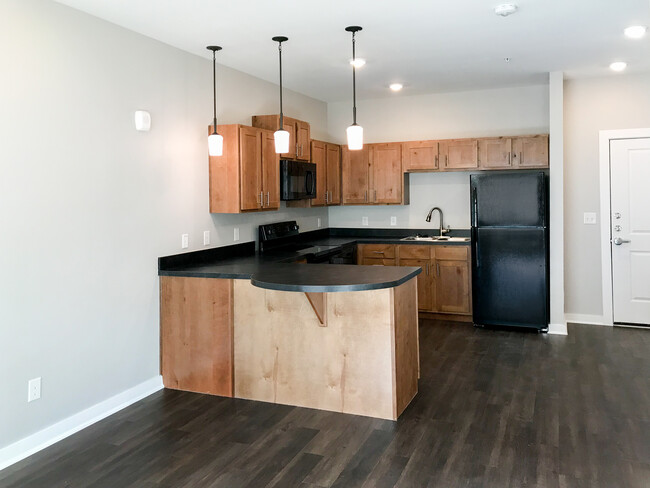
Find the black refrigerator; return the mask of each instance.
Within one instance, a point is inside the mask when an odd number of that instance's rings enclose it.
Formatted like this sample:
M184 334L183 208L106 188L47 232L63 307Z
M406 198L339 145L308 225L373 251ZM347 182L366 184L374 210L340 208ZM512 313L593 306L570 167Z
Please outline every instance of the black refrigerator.
M549 321L548 184L545 172L523 171L515 173L494 173L474 174L470 176L470 184L472 235L472 281L473 321L476 326L521 327L547 331Z

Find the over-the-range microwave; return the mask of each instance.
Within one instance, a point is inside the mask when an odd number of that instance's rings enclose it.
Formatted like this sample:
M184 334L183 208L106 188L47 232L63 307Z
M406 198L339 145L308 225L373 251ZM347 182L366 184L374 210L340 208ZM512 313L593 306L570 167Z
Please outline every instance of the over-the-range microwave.
M280 160L280 182L281 200L288 201L292 200L309 199L316 197L316 164L312 163L288 160Z

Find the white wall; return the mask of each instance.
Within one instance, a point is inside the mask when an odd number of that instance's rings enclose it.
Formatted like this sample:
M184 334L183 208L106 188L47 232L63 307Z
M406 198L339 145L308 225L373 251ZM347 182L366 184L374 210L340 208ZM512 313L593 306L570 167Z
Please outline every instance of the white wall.
M599 179L599 130L606 130L650 127L650 74L624 75L620 74L603 78L565 81L565 115L564 119L565 137L565 208L564 212L565 226L565 309L567 313L579 315L598 321L603 312L602 301L601 237L600 225L610 217L598 215L598 225L584 225L583 212L600 212Z
M393 98L358 101L358 123L364 127L365 143L417 140L549 133L549 101L548 85L532 86L414 96L397 95ZM429 209L433 206L441 206L445 215L445 227L448 223L453 228L468 228L470 224L469 199L469 173L410 174L411 188L410 205L402 207L388 206L330 207L330 227L357 227L361 225L361 216L369 216L369 227L384 227L389 226L391 216L397 216L397 227L419 228L438 225L437 219L429 225L424 220ZM344 143L345 129L351 122L351 102L340 103L328 103L328 125L330 136L334 142Z
M0 65L4 67L0 81L0 227L2 234L0 260L0 377L3 386L0 404L0 448L158 374L158 299L157 256L180 252L181 233L190 233L190 250L201 248L203 230L212 230L212 245L232 243L232 226L241 227L241 242L251 239L258 223L295 217L306 231L315 228L317 216L327 225L327 210L305 209L241 216L209 215L208 206L207 126L211 121L211 62L52 2L41 0L6 0L0 3ZM251 114L277 112L277 86L221 66L219 70L220 122L250 124ZM314 137L327 138L326 104L288 91L285 95L286 114L310 121ZM137 108L151 111L153 121L151 133L137 133L133 126L133 113ZM42 399L26 404L27 380L42 375ZM220 39L205 39L206 45Z

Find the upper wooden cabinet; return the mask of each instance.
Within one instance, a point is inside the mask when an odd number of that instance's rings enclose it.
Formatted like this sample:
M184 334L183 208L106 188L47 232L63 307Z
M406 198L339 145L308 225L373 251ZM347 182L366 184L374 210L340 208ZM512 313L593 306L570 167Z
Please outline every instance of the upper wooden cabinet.
M439 141L412 141L402 143L402 163L403 171L408 172L437 170L439 167Z
M368 145L364 145L361 150L350 151L347 147L342 146L342 204L365 204L369 203L368 197L369 183L369 152Z
M316 165L316 198L311 199L311 206L324 206L327 202L326 194L327 190L327 143L315 140L311 142L311 162Z
M478 140L479 156L479 165L480 169L509 169L513 167L512 154L512 138L499 137L497 138L487 138Z
M239 213L249 211L276 210L280 207L279 188L279 158L275 153L273 132L257 128L238 125L219 125L219 131L224 138L224 152L222 156L209 156L210 213Z
M545 168L549 166L549 140L548 135L538 135L534 136L517 137L513 138L513 160L515 165L520 168Z
M327 143L326 148L326 172L327 176L326 187L326 205L340 205L341 201L341 150L339 145Z
M283 128L290 133L289 148L289 152L280 155L282 159L310 160L310 125L306 122L289 117L283 116ZM252 117L252 126L273 131L278 130L280 122L280 115L258 115Z
M478 139L456 139L454 140L444 140L439 142L439 151L440 169L445 170L453 170L474 169L478 168Z
M388 143L384 144L365 144L362 150L350 151L346 147L342 147L342 204L397 204L408 203L405 192L404 175L401 164L401 143Z

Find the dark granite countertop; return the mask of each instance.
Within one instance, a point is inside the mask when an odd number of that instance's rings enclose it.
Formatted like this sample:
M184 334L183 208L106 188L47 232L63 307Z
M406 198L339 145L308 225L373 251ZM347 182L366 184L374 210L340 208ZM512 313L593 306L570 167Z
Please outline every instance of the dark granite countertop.
M362 229L355 233L355 229L328 229L301 234L300 241L311 246L307 249L283 253L263 254L255 253L255 243L251 242L159 258L159 276L171 276L234 279L250 279L253 284L263 288L288 291L313 292L356 291L395 287L421 273L421 267L359 266L324 264L296 264L319 247L331 249L348 245L368 243L434 245L469 245L471 242L454 242L402 241L401 238L421 231L417 230L381 229ZM468 231L459 231L451 233L462 238L468 235Z

